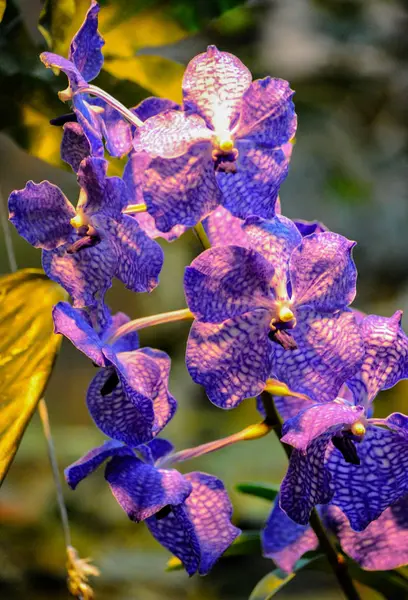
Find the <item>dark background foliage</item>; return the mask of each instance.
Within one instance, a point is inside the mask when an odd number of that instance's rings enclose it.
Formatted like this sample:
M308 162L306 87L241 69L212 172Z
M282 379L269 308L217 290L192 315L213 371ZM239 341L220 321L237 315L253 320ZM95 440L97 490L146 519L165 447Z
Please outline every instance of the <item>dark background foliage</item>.
M408 11L404 0L281 0L238 2L231 0L102 0L100 29L106 40L104 70L96 83L131 107L150 94L180 99L180 81L184 65L210 42L238 55L258 78L268 74L288 79L295 90L299 125L290 173L281 193L283 212L290 217L321 220L332 229L358 241L354 254L359 270L358 309L388 316L408 304L408 216L407 187L408 70L407 39ZM37 54L49 44L59 53L66 53L69 41L81 22L89 4L87 0L50 0L39 19L43 4L36 0L8 0L0 32L0 199L4 207L11 190L23 187L27 179L47 179L59 185L73 202L78 195L74 176L59 159L60 129L48 125L49 119L67 111L55 93L66 86L64 76L56 77L41 65ZM96 585L100 600L216 600L245 600L259 578L274 568L257 553L223 559L208 577L188 579L183 571L164 572L168 554L150 539L143 525L132 525L112 498L100 472L72 492L64 487L76 547L85 555L91 554L103 573ZM39 420L34 417L0 496L0 596L12 600L61 600L68 597L64 584L64 550L51 476ZM142 343L166 350L173 358L171 387L181 406L167 433L179 448L197 444L232 432L259 418L250 400L231 413L214 408L188 376L183 361L188 325L175 324L142 332ZM87 413L84 402L87 385L94 372L89 362L65 341L47 395L61 470L102 439ZM187 468L211 471L224 480L233 498L235 523L244 528L259 529L269 511L268 502L237 493L233 487L241 481L254 480L278 483L285 469L285 457L273 437L242 444L191 462ZM133 295L116 284L109 295L112 306L135 317L185 306L182 287L183 268L201 250L191 231L171 245L163 243L166 259L160 286L150 295ZM323 564L321 572L302 571L280 594L280 598L334 600L342 596ZM379 415L406 408L407 383L382 394L375 407ZM11 231L19 266L40 266L40 253ZM8 267L3 238L0 245L0 269L6 274ZM365 599L382 598L375 591L360 588ZM120 174L123 164L115 159L110 173Z

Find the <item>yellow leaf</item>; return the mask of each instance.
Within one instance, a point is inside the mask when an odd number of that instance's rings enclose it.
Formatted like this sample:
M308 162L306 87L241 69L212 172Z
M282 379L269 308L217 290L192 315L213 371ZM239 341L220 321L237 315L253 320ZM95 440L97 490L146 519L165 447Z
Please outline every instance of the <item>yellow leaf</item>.
M2 19L3 18L6 7L6 0L0 0L0 23Z
M66 294L61 287L47 278L42 270L36 269L24 269L13 274L0 277L0 379L1 383L0 396L0 485L4 479L11 464L26 428L46 387L61 340L61 336L54 335L51 308L59 301L66 299Z
M148 55L143 55L128 59L121 59L105 60L104 69L112 75L120 79L127 79L138 84L152 92L152 94L168 98L176 102L181 102L182 98L181 89L181 84L184 71L184 67L178 63L161 57Z
M47 162L56 166L61 166L60 152L61 136L61 132L60 128L50 126L48 116L28 105L22 106L21 119L22 124L27 128L26 131L28 139L27 143L28 151L37 157Z

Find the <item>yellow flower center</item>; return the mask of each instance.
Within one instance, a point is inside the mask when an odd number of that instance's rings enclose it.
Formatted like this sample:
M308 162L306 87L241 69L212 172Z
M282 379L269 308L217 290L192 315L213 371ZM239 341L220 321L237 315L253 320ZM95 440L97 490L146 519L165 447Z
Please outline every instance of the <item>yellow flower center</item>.
M366 433L366 429L364 425L361 421L356 421L356 422L352 424L351 429L352 434L359 437L363 437Z

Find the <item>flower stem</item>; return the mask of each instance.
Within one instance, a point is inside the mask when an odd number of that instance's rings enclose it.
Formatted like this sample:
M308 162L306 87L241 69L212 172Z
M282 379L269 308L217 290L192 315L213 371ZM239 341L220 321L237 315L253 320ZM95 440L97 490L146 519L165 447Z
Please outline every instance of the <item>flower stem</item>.
M46 439L49 458L51 466L56 492L57 499L64 536L66 548L71 547L71 536L67 512L63 496L63 494L54 445L50 427L47 405L44 398L39 401L38 408L39 415L42 423L44 435Z
M210 249L211 245L202 223L203 222L201 222L197 223L193 228L194 232L196 236L200 242L204 250Z
M190 320L194 319L194 315L188 308L152 315L134 320L130 321L117 329L113 336L107 341L111 345L121 337L128 334L151 326L185 320Z
M321 520L316 509L313 509L309 523L317 537L321 548L324 552L343 592L345 596L348 600L361 600L348 571L346 560L336 549L333 545ZM282 423L274 402L273 397L269 392L265 391L261 394L261 398L266 415L266 417L273 426L273 428L279 440L282 436ZM280 442L289 460L293 448L288 445Z
M273 427L272 427L267 418L265 420L257 424L253 424L238 432L226 437L216 440L191 448L186 449L169 455L162 460L158 465L160 467L188 460L213 452L241 441L246 441L260 439L269 433Z
M145 203L140 203L138 204L131 204L124 208L122 212L124 214L134 214L138 213L145 212L147 211L147 207Z
M122 104L117 100L109 94L100 88L91 84L87 86L81 87L74 93L77 94L84 93L88 93L97 97L105 101L109 105L120 113L128 122L137 127L143 126L143 122L138 117Z

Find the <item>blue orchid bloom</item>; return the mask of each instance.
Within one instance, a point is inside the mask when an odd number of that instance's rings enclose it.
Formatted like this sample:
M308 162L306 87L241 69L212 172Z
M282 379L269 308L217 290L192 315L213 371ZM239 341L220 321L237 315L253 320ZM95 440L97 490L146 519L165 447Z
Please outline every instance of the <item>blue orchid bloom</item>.
M188 341L186 360L188 369L194 381L204 386L211 401L224 408L232 408L245 398L260 394L271 374L297 393L329 401L334 399L343 383L355 373L364 353L363 344L353 312L348 307L356 293L356 269L350 253L354 243L335 233L319 232L303 238L294 223L281 215L268 221L257 217L249 217L243 226L246 246L216 246L204 252L185 271L185 292L188 305L195 317Z
M80 195L76 210L58 187L46 181L37 184L30 181L23 190L14 191L9 199L10 220L23 238L36 247L43 248L43 267L49 277L62 285L72 297L76 307L93 306L103 299L105 292L112 284L113 277L117 277L130 289L137 292L150 291L156 287L163 262L163 253L159 245L148 237L139 226L136 220L121 211L128 203L128 189L120 177L106 177L108 162L101 158L89 156L80 163L78 174Z
M241 532L231 523L232 507L223 483L215 477L206 473L194 472L182 475L177 470L161 467L174 447L165 440L156 438L147 444L140 445L133 449L116 441L112 440L93 450L66 469L66 479L72 489L105 461L109 460L105 469L105 476L116 499L132 521L138 522L145 521L150 531L157 541L179 558L190 576L197 572L201 575L207 574L214 564Z
M331 402L305 402L301 411L284 422L282 442L293 446L288 472L282 483L280 504L291 519L302 525L307 525L312 507L320 504L329 504L339 507L349 520L352 528L357 531L363 530L389 507L397 502L408 493L408 417L397 412L384 419L371 417L371 405L379 391L392 387L401 379L408 377L408 339L400 326L402 311L398 311L390 318L371 315L362 319L359 327L364 341L365 351L364 358L357 372L346 383L352 393L351 399L339 397Z

